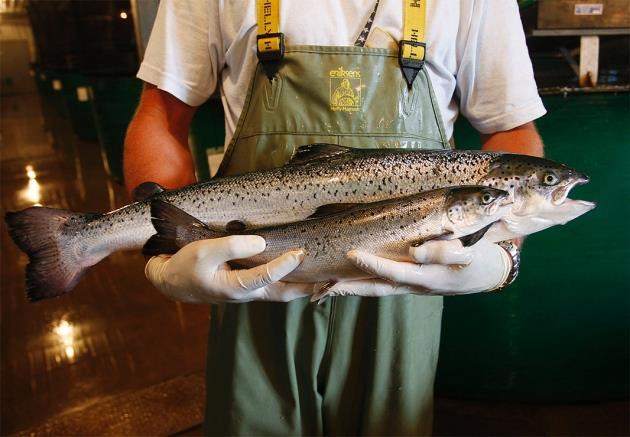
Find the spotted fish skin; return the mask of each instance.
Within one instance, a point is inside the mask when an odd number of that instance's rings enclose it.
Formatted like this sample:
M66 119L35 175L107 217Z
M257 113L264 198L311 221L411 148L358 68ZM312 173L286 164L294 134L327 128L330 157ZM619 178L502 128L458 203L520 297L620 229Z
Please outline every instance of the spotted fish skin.
M319 206L336 203L363 203L383 200L448 186L482 184L510 191L513 196L524 198L533 190L522 183L527 180L522 174L539 172L540 168L547 167L573 171L562 165L539 158L480 151L385 149L353 149L332 145L311 145L298 149L289 164L282 167L218 179L156 194L152 197L173 205L213 227L222 227L233 221L243 222L249 229L303 220L314 213ZM149 200L144 200L102 215L84 214L43 207L33 207L17 212L8 213L5 217L10 234L18 246L29 255L30 263L27 269L27 295L32 301L63 294L74 287L85 270L115 251L140 249L155 231L151 223ZM518 175L522 180L516 183L511 179Z

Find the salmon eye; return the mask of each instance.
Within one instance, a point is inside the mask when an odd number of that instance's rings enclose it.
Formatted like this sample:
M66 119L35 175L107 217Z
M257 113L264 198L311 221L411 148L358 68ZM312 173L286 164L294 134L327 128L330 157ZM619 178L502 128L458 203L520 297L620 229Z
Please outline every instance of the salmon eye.
M559 182L559 178L554 174L552 173L548 173L544 175L543 180L544 184L547 185L552 186L558 183Z
M483 204L486 205L490 204L495 198L491 194L487 193L484 193L481 199Z

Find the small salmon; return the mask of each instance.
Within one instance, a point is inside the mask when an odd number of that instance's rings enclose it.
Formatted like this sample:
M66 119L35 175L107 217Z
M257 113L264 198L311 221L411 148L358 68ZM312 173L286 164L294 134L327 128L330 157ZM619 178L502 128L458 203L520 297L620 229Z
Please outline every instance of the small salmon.
M293 223L269 227L247 232L263 237L267 244L264 252L253 257L235 262L238 266L250 267L266 263L290 250L303 249L306 255L299 267L287 276L286 280L296 282L323 282L332 283L343 280L363 278L368 276L346 258L346 252L355 249L364 250L391 259L410 261L408 247L433 239L462 239L464 245L474 244L491 224L500 219L512 209L509 194L505 191L483 186L465 186L434 190L406 197L339 208L324 207L313 218ZM145 255L173 253L192 241L226 236L232 233L214 230L177 207L156 199L151 203L152 220L157 232L144 246Z

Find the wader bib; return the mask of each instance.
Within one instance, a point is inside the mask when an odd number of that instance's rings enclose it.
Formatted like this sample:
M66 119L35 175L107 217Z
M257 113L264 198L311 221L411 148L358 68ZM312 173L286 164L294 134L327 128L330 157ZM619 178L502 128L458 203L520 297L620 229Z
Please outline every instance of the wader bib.
M442 306L442 297L414 296L393 296L381 298L338 297L317 306L305 298L286 303L257 303L213 305L207 366L207 396L205 433L219 435L345 435L374 434L383 435L430 434L432 426L433 384L438 353ZM234 136L226 151L219 173L229 175L284 165L298 146L310 143L326 142L355 147L421 148L432 149L449 147L428 75L419 60L399 55L399 51L358 47L295 46L284 49L282 34L277 33L277 2L267 0L257 5L259 60ZM423 32L413 34L413 27L406 23L401 53L420 49L424 58ZM405 11L406 21L419 11L408 11L418 0L408 0ZM270 9L261 9L271 2Z

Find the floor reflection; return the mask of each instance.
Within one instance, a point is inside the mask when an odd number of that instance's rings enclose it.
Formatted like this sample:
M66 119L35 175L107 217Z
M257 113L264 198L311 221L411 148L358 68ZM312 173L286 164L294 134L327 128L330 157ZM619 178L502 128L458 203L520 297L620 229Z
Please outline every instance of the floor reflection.
M30 304L26 300L24 290L24 269L28 260L9 239L5 224L0 224L1 314L2 435L33 427L61 413L96 403L113 395L147 388L179 376L203 370L208 313L208 307L177 304L164 298L148 284L143 275L144 260L140 253L134 252L114 254L90 270L71 294L55 299ZM124 189L106 178L98 144L77 141L69 128L59 128L59 123L69 124L69 120L57 119L54 138L46 128L51 122L44 123L39 96L29 95L3 96L0 103L2 112L2 146L0 150L0 188L2 213L40 204L77 211L107 211L128 203Z
M36 174L34 170L32 165L26 165L26 172L28 179L28 185L26 189L21 192L21 197L26 201L33 204L31 206L42 206L40 202L41 197L40 190L40 186L36 178Z

